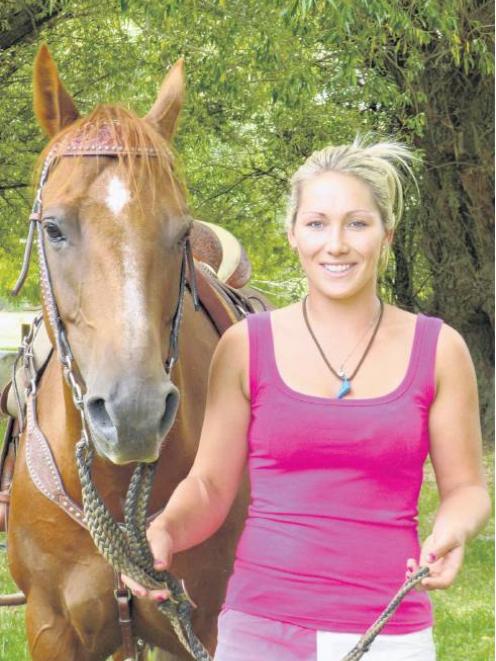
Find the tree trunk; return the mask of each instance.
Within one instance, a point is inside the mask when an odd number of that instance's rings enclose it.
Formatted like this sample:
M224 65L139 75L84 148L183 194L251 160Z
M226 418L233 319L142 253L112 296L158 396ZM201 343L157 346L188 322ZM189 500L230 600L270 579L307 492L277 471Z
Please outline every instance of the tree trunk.
M29 36L36 35L38 29L48 21L60 13L66 3L62 0L55 0L52 2L41 2L35 1L19 3L20 7L1 15L2 21L5 21L9 27L0 34L0 51L5 50L23 41Z

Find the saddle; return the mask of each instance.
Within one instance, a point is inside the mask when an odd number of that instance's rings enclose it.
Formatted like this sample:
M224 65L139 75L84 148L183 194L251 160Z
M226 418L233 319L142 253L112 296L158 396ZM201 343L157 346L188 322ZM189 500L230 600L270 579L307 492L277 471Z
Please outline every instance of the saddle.
M251 265L241 244L231 233L217 225L195 220L192 228L191 242L195 263L195 277L200 304L221 336L229 327L249 314L266 309L266 303L262 298L242 292L241 288L247 283L251 274ZM36 382L40 379L53 351L41 314L35 319L28 335L24 340L14 364L12 378L4 387L0 395L0 412L9 417L0 456L0 531L6 531L8 520L8 508L19 435L25 427L26 389L29 384L25 365L26 357L31 358L36 374Z

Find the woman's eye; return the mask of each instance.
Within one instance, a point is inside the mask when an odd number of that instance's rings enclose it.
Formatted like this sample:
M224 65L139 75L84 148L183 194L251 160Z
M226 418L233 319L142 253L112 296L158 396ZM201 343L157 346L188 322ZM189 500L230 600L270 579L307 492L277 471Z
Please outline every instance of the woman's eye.
M57 224L53 222L47 221L43 223L43 227L48 238L52 243L59 243L65 241L65 238Z
M320 220L311 220L313 221L309 221L307 224L308 227L316 228L317 229L322 227L323 226L323 222Z
M367 223L365 221L357 219L353 219L355 220L351 220L349 224L352 227L357 228L366 227L367 225Z

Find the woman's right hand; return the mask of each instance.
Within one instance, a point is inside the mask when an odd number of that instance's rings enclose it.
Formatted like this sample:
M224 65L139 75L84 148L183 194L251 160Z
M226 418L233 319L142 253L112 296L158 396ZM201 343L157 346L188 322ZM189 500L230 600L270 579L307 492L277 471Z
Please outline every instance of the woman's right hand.
M147 530L147 537L154 560L154 569L161 571L166 570L170 567L172 560L172 552L173 544L172 539L168 531L160 522L160 517L157 517L150 525ZM152 590L148 589L126 575L122 574L121 577L123 582L130 590L134 596L142 598L147 598L157 602L162 602L169 598L169 592L165 589L156 589Z
M217 344L209 369L209 383L204 417L197 453L189 473L176 487L162 513L152 522L147 531L147 536L157 571L170 568L173 553L181 552L200 544L216 532L225 520L241 483L248 453L247 438L250 420L249 379L249 342L247 321L243 320L227 329ZM124 575L123 580L135 596L162 601L170 596L167 590L151 590Z

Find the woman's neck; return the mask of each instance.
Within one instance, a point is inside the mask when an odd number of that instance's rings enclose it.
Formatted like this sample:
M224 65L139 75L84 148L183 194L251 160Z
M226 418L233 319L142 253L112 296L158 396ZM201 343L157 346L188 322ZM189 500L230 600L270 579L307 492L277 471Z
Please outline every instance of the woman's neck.
M352 297L346 298L330 298L321 292L310 287L307 302L307 310L312 321L318 328L330 330L335 338L337 334L343 337L352 336L361 331L376 320L379 313L379 299L375 289L363 290Z

